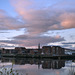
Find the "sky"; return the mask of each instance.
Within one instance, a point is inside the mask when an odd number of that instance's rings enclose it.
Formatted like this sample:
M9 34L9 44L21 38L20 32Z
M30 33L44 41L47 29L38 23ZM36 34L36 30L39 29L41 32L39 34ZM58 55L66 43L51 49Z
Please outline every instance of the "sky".
M37 48L39 43L40 43L41 47L46 45L51 46L55 45L56 46L60 46L64 48L74 49L75 51L75 0L0 0L0 48L11 48L20 47L33 48Z

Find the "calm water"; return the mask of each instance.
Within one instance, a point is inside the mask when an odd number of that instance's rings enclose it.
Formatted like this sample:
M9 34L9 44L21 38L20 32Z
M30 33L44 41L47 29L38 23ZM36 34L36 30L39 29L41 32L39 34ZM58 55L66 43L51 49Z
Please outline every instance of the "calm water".
M69 75L69 70L75 70L75 60L59 60L45 59L39 60L41 59L31 59L27 58L29 59L25 58L21 59L11 58L1 58L0 62L0 66L1 68L4 64L6 68L7 66L8 68L12 67L12 62L13 64L13 68L16 70L18 70L18 72L24 75Z

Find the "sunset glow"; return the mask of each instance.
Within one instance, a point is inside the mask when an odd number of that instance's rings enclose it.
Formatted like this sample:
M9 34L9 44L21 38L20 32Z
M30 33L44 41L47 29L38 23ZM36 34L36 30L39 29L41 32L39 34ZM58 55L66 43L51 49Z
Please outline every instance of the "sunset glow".
M46 45L58 45L65 48L75 49L75 0L0 0L0 47L3 48L3 47L6 48L13 48L19 46L23 46L28 48L33 47L33 48L37 47L40 42L41 46Z

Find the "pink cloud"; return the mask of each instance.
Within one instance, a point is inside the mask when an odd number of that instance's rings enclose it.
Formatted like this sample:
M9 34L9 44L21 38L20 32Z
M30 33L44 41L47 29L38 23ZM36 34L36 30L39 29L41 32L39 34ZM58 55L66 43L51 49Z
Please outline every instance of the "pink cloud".
M70 5L69 1L68 4L66 1L65 4L66 2L65 6L63 6L60 5L62 4L63 5L64 3L64 2L60 3L60 4L57 4L51 7L46 8L48 7L46 7L41 9L36 9L36 7L40 7L40 5L38 6L39 5L34 2L36 1L30 0L15 0L17 1L13 0L10 0L12 5L13 6L15 10L18 14L19 18L21 15L22 19L21 18L22 22L20 21L16 18L11 17L6 14L2 9L0 12L0 18L1 16L0 21L0 29L10 29L8 30L12 29L27 28L27 29L29 33L29 34L33 34L34 35L49 31L50 30L58 30L71 28L75 28L75 24L74 26L75 22L74 21L75 17L74 11L72 12L73 11L68 12L70 11L67 11L66 7ZM59 8L59 9L54 8L54 7L58 7L58 6L62 7L63 8L65 7L65 9L63 10ZM71 4L72 6L72 3Z
M75 13L65 13L63 14L59 17L61 22L61 26L66 29L69 28L75 28Z
M27 28L29 33L34 35L38 34L51 30L57 30L71 28L75 28L74 22L73 18L74 20L75 16L72 15L74 15L71 11L70 13L69 10L70 10L73 11L72 10L72 9L67 10L69 9L66 8L69 6L73 5L75 4L71 2L71 3L66 1L60 2L58 5L58 3L51 7L39 9L36 9L36 7L38 7L41 5L38 6L38 4L36 4L34 0L21 0L23 1L19 0L15 0L17 1L13 0L13 1L11 0L13 6L14 6L15 9L19 16L21 16L26 23L23 27L26 27ZM58 7L59 7L59 9L55 9ZM66 9L61 9L61 8L65 8Z
M0 30L12 30L16 29L23 28L24 24L23 26L23 23L16 18L15 18L8 16L8 15L4 10L0 10Z
M53 37L49 36L48 37L46 36L28 36L24 35L21 35L17 36L12 39L15 39L10 41L8 40L0 40L0 43L4 43L8 45L9 44L13 45L14 43L15 47L17 45L18 46L31 47L38 47L36 46L40 43L43 47L43 45L48 45L46 44L51 43L63 41L66 40L64 38L59 36L59 35Z
M21 46L35 46L39 43L41 42L43 45L46 44L50 43L51 42L55 42L64 41L64 38L63 38L58 35L54 37L48 36L50 37L46 37L42 36L41 38L40 34L44 34L43 33L48 31L51 30L57 30L66 29L75 28L75 11L72 9L74 9L71 5L72 5L72 1L71 4L69 1L68 4L65 0L65 4L63 1L62 3L60 2L59 4L55 4L51 6L47 7L46 6L42 8L40 8L40 6L38 3L35 3L35 0L10 0L12 5L17 13L18 14L18 18L14 18L8 15L5 11L1 10L0 11L0 29L3 30L3 29L6 30L6 29L10 30L14 30L14 29L16 30L22 28L26 28L28 33L29 34L25 35L26 33L26 31L24 35L21 35L14 37L14 40L8 41L1 41L4 42L10 43L14 44L17 44ZM68 9L67 9L70 4L70 6L72 8ZM39 7L39 8L38 10L36 7ZM73 5L75 4L74 2ZM17 19L19 18L20 20Z
M20 40L20 42L22 42L20 45L28 47L26 46L30 47L28 46L37 46L40 42L41 44L42 45L47 45L48 43L57 42L63 41L66 40L62 37L58 35L54 36L55 37L49 36L30 36L26 35L28 36L24 35L20 35L13 38L16 40Z

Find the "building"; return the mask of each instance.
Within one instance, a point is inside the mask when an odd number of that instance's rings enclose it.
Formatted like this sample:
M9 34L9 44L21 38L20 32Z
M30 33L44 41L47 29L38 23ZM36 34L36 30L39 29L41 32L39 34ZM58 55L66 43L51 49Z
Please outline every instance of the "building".
M27 53L26 50L26 48L24 47L15 47L15 52L16 50L17 54L23 54Z
M43 46L42 49L42 54L44 54L51 55L52 53L52 51L51 46Z
M53 47L49 46L43 46L42 49L42 53L45 54L54 56L55 55L64 55L65 53L65 49L60 47L61 46L51 46Z
M43 46L41 50L40 45L41 44L38 44L38 48L32 49L27 49L24 47L15 47L15 49L6 49L2 48L1 53L4 54L19 54L32 55L47 55L51 56L64 55L65 53L65 49L60 47L61 46Z
M28 53L29 54L34 55L38 54L37 55L41 54L42 50L40 47L40 44L38 44L38 48L32 49L26 49Z
M64 56L65 53L65 48L62 48L62 51L61 51Z
M65 53L65 49L60 47L61 46L52 46L52 55L64 55Z
M2 49L0 49L0 56L2 52L1 53Z
M5 49L3 48L1 52L3 53L1 54L15 54L18 53L14 50L16 49Z
M0 48L0 57L1 59L2 49L2 48Z

